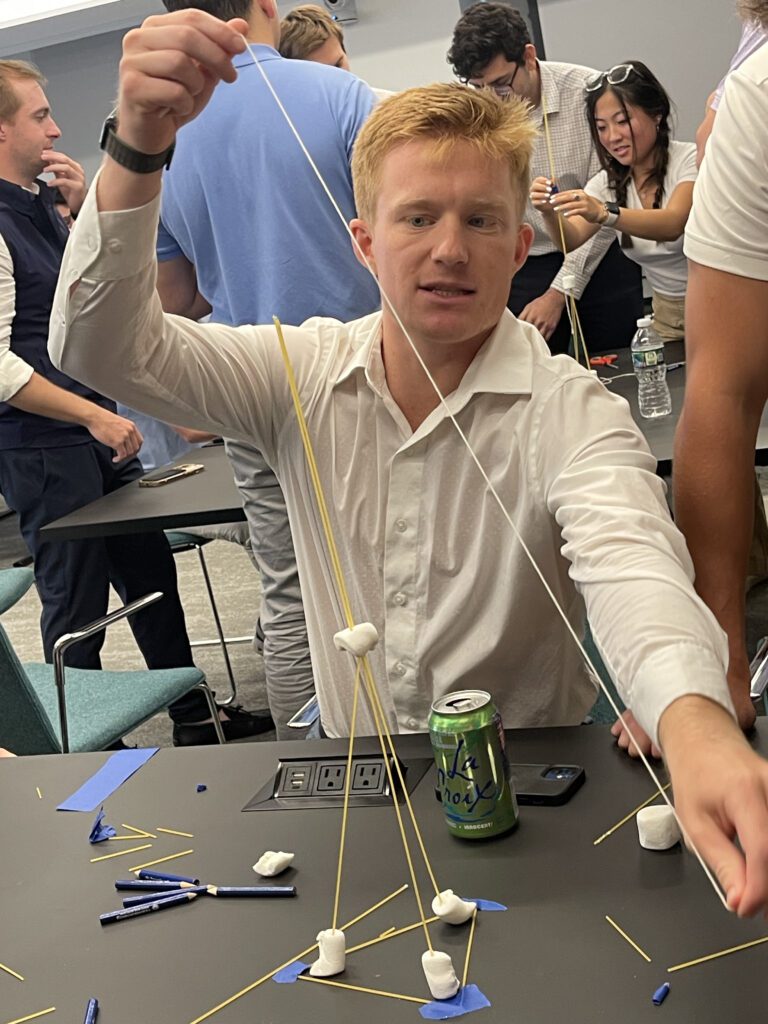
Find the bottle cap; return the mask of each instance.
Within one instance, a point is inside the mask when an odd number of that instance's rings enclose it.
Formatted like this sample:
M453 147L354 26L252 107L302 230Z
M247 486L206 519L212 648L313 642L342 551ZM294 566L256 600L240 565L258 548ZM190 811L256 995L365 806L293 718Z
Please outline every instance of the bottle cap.
M648 327L652 326L653 321L651 317L642 317L636 321L636 326L639 328Z

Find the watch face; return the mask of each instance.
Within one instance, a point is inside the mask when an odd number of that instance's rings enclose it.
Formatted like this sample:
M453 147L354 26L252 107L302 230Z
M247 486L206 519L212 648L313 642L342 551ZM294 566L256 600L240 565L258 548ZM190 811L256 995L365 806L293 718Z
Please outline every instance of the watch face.
M610 214L617 216L620 214L620 207L618 203L612 202L606 202L605 207Z

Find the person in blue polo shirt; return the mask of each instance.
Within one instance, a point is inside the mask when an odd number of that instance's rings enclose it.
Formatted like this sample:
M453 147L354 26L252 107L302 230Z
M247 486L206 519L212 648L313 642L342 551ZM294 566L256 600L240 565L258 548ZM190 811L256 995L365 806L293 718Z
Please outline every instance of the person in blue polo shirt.
M348 221L355 216L350 167L353 144L376 99L366 84L345 70L316 63L283 59L279 54L280 20L274 0L163 0L169 12L197 7L221 19L241 17L247 21L250 48L236 58L237 81L217 87L204 114L180 131L171 165L165 174L158 244L158 288L165 311L197 319L210 311L212 321L231 325L270 322L273 315L294 326L316 315L352 320L380 307L376 283L356 259L350 241L298 145L264 79L272 83ZM260 566L263 590L261 621L265 637L263 650L270 707L280 738L291 738L285 723L313 693L314 683L293 543L282 491L260 453L249 445L227 441L227 450L244 500L254 556Z
M181 667L193 663L177 586L173 557L162 532L79 541L47 542L40 536L40 527L139 477L143 470L136 456L143 439L133 422L115 414L115 403L53 368L47 349L50 312L69 229L55 208L53 189L37 177L47 170L76 215L86 193L85 175L79 164L53 147L61 133L51 115L40 72L27 62L0 61L0 490L9 506L18 513L20 530L34 560L35 577L43 608L41 623L45 659L51 662L53 646L58 637L106 614L110 582L126 603L152 591L163 591L163 599L130 619L135 637L149 668ZM214 742L215 736L203 695L194 691L173 704L174 743ZM270 718L227 708L224 729L227 738L240 738L272 727ZM66 663L81 668L99 668L103 632L70 647Z

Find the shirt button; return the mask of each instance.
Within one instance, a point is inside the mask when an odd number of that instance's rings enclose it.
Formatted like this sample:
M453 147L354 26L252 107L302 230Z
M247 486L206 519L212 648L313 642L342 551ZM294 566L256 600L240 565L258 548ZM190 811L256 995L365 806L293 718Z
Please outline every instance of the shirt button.
M87 238L87 246L91 251L95 251L98 247L97 241L95 237L90 234Z
M401 662L399 662L394 665L394 671L397 675L401 676L405 675L406 671L406 666Z
M414 718L409 718L406 723L409 729L417 729L419 725L418 721Z
M407 597L404 593L400 592L394 595L394 603L399 606L405 606L407 603Z
M118 253L122 251L123 245L121 241L117 239L111 239L108 243L108 247L111 252Z
M407 529L407 524L406 520L402 519L398 519L395 524L396 530L401 533L405 532Z

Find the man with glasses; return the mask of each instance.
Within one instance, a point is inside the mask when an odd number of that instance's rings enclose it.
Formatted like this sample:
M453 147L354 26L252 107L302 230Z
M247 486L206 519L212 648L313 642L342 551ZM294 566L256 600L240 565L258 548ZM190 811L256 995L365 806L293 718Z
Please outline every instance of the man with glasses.
M581 187L600 170L585 114L584 93L588 83L601 80L596 70L577 65L539 61L526 23L519 11L502 3L477 3L464 14L455 27L451 49L447 57L458 77L476 88L490 88L503 100L514 94L530 103L532 119L541 130L532 161L532 176L551 176L550 145L556 183L561 190ZM640 273L622 254L613 232L601 232L577 251L564 257L546 233L542 217L528 202L525 218L536 231L528 260L515 277L509 301L510 310L539 329L554 353L568 352L571 328L565 309L566 275L574 275L573 291L588 348L597 351L629 344L642 308Z

